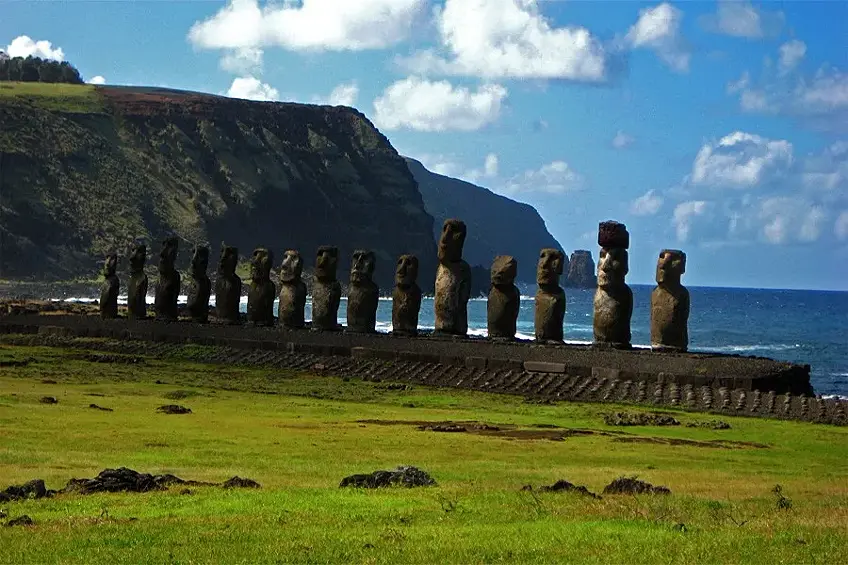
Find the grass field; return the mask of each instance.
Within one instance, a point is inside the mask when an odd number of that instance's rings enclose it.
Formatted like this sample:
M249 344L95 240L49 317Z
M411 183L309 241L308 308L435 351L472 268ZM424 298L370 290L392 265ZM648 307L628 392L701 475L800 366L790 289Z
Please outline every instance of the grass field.
M18 100L33 104L43 109L76 113L98 113L104 111L102 102L96 91L95 87L91 85L79 85L56 83L15 82L0 82L0 101Z
M125 466L143 472L172 473L186 479L220 482L236 474L260 482L261 490L230 490L208 487L140 494L69 495L4 504L8 518L31 515L34 527L0 527L0 563L283 562L408 563L571 562L614 563L844 563L848 537L848 429L790 422L729 418L730 430L677 427L611 427L603 423L604 412L634 408L580 404L536 405L516 397L420 388L400 390L385 383L349 381L324 376L191 363L191 348L179 359L106 364L83 359L80 351L0 346L0 488L42 477L50 488L60 488L72 477L94 477L101 469ZM411 464L429 472L440 483L434 487L366 491L337 488L343 476ZM525 492L520 487L565 479L598 493L615 477L632 476L672 489L671 496L607 495L600 500L569 493ZM421 431L411 422L451 420L515 426L513 437ZM552 430L551 426L596 431L558 441L526 437ZM173 402L192 408L192 415L163 415L154 409ZM685 423L712 420L713 416L667 411ZM772 488L779 483L792 508L780 508ZM643 442L640 438L692 441L685 445ZM41 404L40 397L57 397L58 404ZM115 411L90 410L91 402ZM705 442L726 439L723 448Z

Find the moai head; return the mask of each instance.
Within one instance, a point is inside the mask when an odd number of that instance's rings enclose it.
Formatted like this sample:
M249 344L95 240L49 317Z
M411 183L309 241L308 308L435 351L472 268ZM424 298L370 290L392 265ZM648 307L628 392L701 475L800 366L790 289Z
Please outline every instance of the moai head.
M543 286L559 284L559 278L563 272L564 256L562 252L553 248L541 249L537 269L537 283Z
M256 248L253 252L251 259L251 279L255 282L264 282L270 280L270 275L273 263L273 253L269 249L263 248Z
M285 250L280 271L280 280L283 282L293 282L298 281L301 279L303 268L303 260L298 250Z
M221 247L221 251L218 266L218 274L225 277L231 277L235 275L235 271L238 263L238 248L232 246L228 246L222 242Z
M160 252L159 265L160 272L165 273L172 273L175 269L175 264L177 256L179 242L177 237L169 237L162 241L162 248Z
M419 261L416 255L403 255L397 260L395 281L398 286L406 287L414 285L416 283L419 269Z
M117 254L111 253L106 256L104 263L103 269L103 273L105 277L111 277L116 274L118 259Z
M208 269L209 255L209 248L206 246L196 246L193 251L191 262L191 274L197 277L201 277L205 275Z
M357 250L353 252L350 274L350 282L354 284L371 281L376 265L376 257L373 251L367 250Z
M493 262L491 269L491 283L495 286L513 286L517 274L517 262L513 256L497 256Z
M143 271L147 256L146 244L142 242L136 242L131 245L129 256L130 271L135 273Z
M665 249L660 252L657 263L656 274L656 282L661 285L675 286L680 285L681 277L685 273L686 255L682 250Z
M625 283L625 276L629 272L628 255L628 251L619 247L613 248L601 248L599 255L597 283L599 287L604 287L622 285Z
M448 219L444 222L438 248L438 257L441 263L454 263L462 260L462 255L464 243L466 238L467 230L465 223L456 219Z
M320 282L332 282L337 280L338 254L338 248L331 246L322 246L318 248L314 275Z
M609 249L612 248L620 248L625 250L629 249L629 233L626 228L625 224L610 220L611 221L599 222L598 243L600 247Z

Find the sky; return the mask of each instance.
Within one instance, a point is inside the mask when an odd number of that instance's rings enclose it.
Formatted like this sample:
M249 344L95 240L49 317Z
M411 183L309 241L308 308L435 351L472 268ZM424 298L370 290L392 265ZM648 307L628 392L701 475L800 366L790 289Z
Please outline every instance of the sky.
M418 159L435 172L461 178L536 207L550 231L567 251L589 248L597 259L597 223L611 218L626 224L631 234L629 283L652 284L658 252L665 247L687 252L686 285L848 290L848 1L750 2L746 1L688 2L493 0L209 0L85 1L0 0L0 48L13 56L30 54L71 61L91 83L162 86L251 99L349 105L366 114L401 154Z

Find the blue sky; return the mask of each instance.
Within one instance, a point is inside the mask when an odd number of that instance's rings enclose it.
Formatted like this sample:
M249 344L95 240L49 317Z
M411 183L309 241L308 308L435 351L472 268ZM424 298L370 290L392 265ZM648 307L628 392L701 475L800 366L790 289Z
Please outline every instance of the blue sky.
M269 4L252 0L208 1L0 1L0 47L12 54L37 54L70 60L88 80L113 84L157 85L251 98L354 105L368 115L401 153L417 158L432 170L463 178L535 206L566 251L587 247L597 256L596 223L610 218L625 222L631 231L630 282L652 283L657 252L664 247L684 249L688 254L686 285L848 289L848 2L641 2L501 0L291 0Z

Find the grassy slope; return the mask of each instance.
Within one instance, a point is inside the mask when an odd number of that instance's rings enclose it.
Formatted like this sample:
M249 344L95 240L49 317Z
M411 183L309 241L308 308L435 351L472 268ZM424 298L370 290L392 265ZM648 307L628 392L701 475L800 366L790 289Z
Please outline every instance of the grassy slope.
M74 113L99 113L104 111L101 99L97 94L94 86L90 85L55 84L16 82L0 82L0 99L7 103L11 101L29 103L46 110Z
M322 562L482 562L507 561L832 563L842 559L848 538L848 430L807 424L731 418L733 430L717 431L687 428L630 428L625 431L642 436L750 441L770 444L770 449L723 449L613 442L612 436L575 436L561 442L512 440L463 434L422 432L412 425L365 425L356 420L473 420L529 426L542 424L610 431L599 416L610 407L575 404L544 406L524 404L520 398L432 389L389 390L384 383L346 382L335 378L190 363L190 347L184 358L133 365L90 363L62 350L0 347L0 360L33 359L27 367L0 367L0 476L6 484L42 477L55 489L72 477L92 476L105 467L127 466L145 472L171 472L188 479L221 481L235 474L260 481L263 490L244 492L199 487L190 497L174 489L166 493L77 496L7 504L10 517L26 513L37 521L35 528L0 528L1 562ZM518 491L523 484L544 485L563 478L597 491L619 475L633 475L672 488L672 497L608 496L599 501L568 494L531 494ZM343 475L410 463L429 471L441 484L436 488L366 492L337 489ZM156 406L176 402L162 396L177 389L198 393L178 402L193 409L191 416L168 416L155 413ZM793 502L792 510L778 510L770 489L779 482ZM37 403L44 394L59 398L57 406ZM111 414L86 408L92 402L115 409ZM680 413L681 421L699 420L700 416Z

